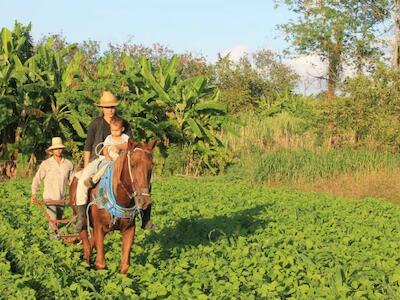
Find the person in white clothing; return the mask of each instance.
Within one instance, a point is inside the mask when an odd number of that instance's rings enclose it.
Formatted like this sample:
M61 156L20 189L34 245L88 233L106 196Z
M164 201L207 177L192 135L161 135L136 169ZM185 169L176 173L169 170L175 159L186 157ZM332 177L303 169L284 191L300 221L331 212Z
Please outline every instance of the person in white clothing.
M31 202L32 204L37 202L37 193L41 182L44 181L43 199L45 203L49 200L65 200L65 192L74 175L74 170L72 162L67 159L63 158L63 154L64 146L60 137L54 137L52 140L52 144L46 151L53 155L41 163L38 170L33 179L31 187L32 193ZM55 237L57 237L58 231L58 225L53 221L62 219L64 205L60 204L61 205L46 205L47 213L49 217L49 226Z

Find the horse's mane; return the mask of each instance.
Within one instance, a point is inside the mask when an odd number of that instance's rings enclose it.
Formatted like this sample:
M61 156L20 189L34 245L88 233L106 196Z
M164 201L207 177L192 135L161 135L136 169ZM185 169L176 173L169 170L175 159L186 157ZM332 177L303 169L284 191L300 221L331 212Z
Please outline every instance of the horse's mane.
M112 182L114 193L115 191L116 193L118 184L121 182L121 178L123 169L125 162L127 159L128 151L131 150L135 149L138 145L133 139L128 139L127 149L123 151L116 160L114 164L113 177L113 182Z

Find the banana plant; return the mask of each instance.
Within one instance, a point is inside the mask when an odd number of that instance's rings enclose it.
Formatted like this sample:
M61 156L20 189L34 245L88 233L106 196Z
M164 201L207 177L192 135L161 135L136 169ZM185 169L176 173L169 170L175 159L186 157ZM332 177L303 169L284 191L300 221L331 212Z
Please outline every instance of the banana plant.
M33 51L33 47L30 38L30 33L31 25L24 26L16 22L13 31L3 27L0 33L0 109L4 114L0 119L0 133L3 138L1 143L17 142L21 140L23 130L27 115L32 112L29 109L29 100L26 96L21 87L25 84L29 83L29 79L27 70L24 64Z
M39 46L35 55L29 60L27 66L35 80L35 85L29 87L25 87L25 90L34 93L37 100L35 104L42 113L40 119L42 126L42 131L44 136L51 136L60 135L68 138L72 138L76 135L83 138L85 134L83 127L84 121L88 122L85 118L80 115L77 107L79 104L74 101L72 91L75 85L80 83L82 75L82 53L76 52L68 62L67 58L71 52L75 49L75 44L57 51L52 48L55 38L50 38L47 42Z
M223 147L222 143L217 136L217 132L224 128L232 130L229 125L231 121L227 115L225 106L218 102L219 92L218 88L210 83L206 77L200 76L183 79L178 70L178 59L176 55L169 59L161 59L159 65L154 66L149 59L142 57L138 63L129 58L125 59L125 74L129 89L134 96L129 106L135 108L135 117L131 118L136 127L144 128L153 135L160 137L166 146L170 143L185 145L191 152L191 156L201 154L205 163L209 161L210 153L209 149L213 147Z
M82 56L78 51L71 59L69 56L76 46L72 45L59 50L53 50L54 37L36 48L34 52L19 54L20 49L28 49L24 43L29 42L29 26L22 30L20 24L16 24L13 32L4 27L1 32L0 57L2 63L0 69L0 109L5 112L11 114L5 118L5 123L1 122L0 130L9 130L14 132L14 139L10 141L17 143L19 148L31 148L26 151L33 150L36 144L48 143L48 136L60 135L70 138L78 136L85 136L82 124L82 118L77 111L76 106L65 94L71 96L71 92L81 72ZM17 33L23 34L19 38Z
M111 54L105 55L89 70L83 54L73 44L58 50L54 46L55 39L51 38L34 48L30 41L30 25L25 27L17 23L12 31L5 28L0 32L0 131L2 137L13 135L9 142L25 143L25 146L48 143L49 136L61 135L72 140L84 139L85 133L84 127L89 123L94 114L93 103L102 89L111 89L120 100L123 116L129 120L137 137L142 138L159 137L165 147L171 143L191 149L192 158L202 156L199 161L212 169L213 159L219 155L217 149L224 149L216 134L225 127L229 131L230 120L223 105L218 102L219 91L206 77L200 76L188 78L181 74L177 56L161 60L155 64L145 57L139 59L126 55L116 57Z

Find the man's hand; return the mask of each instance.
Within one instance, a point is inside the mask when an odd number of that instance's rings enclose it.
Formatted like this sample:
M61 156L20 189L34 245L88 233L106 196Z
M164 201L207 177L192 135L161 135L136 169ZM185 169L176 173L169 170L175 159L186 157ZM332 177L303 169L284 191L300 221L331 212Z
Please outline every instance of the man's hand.
M31 204L33 204L37 203L37 195L36 194L32 194L31 199Z

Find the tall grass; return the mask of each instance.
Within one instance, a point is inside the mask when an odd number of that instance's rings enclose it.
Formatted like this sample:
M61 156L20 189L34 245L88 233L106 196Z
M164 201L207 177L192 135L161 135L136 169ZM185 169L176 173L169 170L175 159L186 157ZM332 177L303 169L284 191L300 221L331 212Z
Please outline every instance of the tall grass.
M322 179L333 178L344 174L348 175L358 173L365 173L380 170L400 170L400 155L392 153L379 151L365 148L353 150L350 146L332 150L328 134L326 141L322 140L317 141L317 134L313 127L305 118L300 118L284 111L270 117L263 117L258 114L251 114L240 116L239 120L242 126L237 126L241 136L223 135L222 139L228 146L235 156L237 163L228 170L228 177L249 180L255 182L285 183L312 182Z
M381 169L374 171L368 171L339 175L333 178L324 178L311 182L307 182L291 183L288 187L304 191L310 191L327 193L342 197L358 198L361 199L366 197L383 198L400 204L400 169Z
M306 121L300 118L294 116L286 112L282 112L272 117L263 117L258 114L252 113L244 115L238 117L238 125L235 127L240 136L228 134L222 134L220 138L236 156L241 156L239 154L252 152L254 148L262 150L267 150L285 148L313 148L315 145L315 134L311 131L306 129Z
M229 170L228 175L233 178L249 180L255 182L279 182L286 183L302 181L313 181L323 178L329 178L344 174L359 172L365 172L383 169L400 169L400 155L387 152L383 152L367 150L339 149L340 150L320 150L300 149L293 150L282 149L265 152L256 149L249 155L242 155L240 162Z

